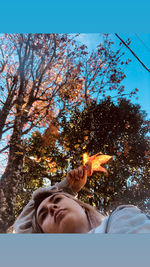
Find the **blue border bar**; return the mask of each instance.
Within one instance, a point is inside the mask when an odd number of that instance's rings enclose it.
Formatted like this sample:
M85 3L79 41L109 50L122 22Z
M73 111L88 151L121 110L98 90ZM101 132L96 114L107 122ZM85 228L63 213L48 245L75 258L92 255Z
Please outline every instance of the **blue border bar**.
M147 33L149 32L150 18L149 13L150 7L150 3L148 0L138 1L133 0L131 1L109 0L105 1L99 0L88 1L82 0L71 1L67 0L59 0L55 1L49 0L38 1L32 0L21 1L17 0L12 1L8 0L1 2L0 23L0 33L24 33L28 32L33 33L48 33L52 32L63 33L75 33L80 32L84 33L115 32L140 32Z

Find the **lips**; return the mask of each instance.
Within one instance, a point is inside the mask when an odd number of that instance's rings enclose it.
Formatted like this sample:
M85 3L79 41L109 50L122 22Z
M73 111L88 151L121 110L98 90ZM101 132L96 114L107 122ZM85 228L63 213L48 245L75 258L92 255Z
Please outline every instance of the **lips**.
M62 217L64 213L64 209L59 209L61 210L56 211L54 217L55 222L59 222L57 221Z

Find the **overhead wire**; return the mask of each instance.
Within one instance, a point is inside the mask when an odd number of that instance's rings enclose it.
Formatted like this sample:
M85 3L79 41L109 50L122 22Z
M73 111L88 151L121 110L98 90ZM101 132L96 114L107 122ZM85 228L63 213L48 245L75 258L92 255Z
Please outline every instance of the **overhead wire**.
M117 33L115 33L116 37L126 46L133 55L140 63L149 73L150 71L149 67L148 69L147 67L140 59L135 53L125 42Z

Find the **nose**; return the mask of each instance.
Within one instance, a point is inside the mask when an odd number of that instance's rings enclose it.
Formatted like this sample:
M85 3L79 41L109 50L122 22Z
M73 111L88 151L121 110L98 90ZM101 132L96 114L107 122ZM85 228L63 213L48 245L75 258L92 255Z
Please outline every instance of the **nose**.
M53 217L55 211L58 207L56 204L50 203L48 206L48 210Z

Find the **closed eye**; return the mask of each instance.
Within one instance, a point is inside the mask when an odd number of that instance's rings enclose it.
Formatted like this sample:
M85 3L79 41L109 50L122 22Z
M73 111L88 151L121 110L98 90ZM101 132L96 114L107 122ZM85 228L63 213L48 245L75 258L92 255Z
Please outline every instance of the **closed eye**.
M52 202L55 204L59 202L62 198L60 197L55 197L54 201Z
M43 212L41 216L41 224L43 222L47 215L47 212Z

